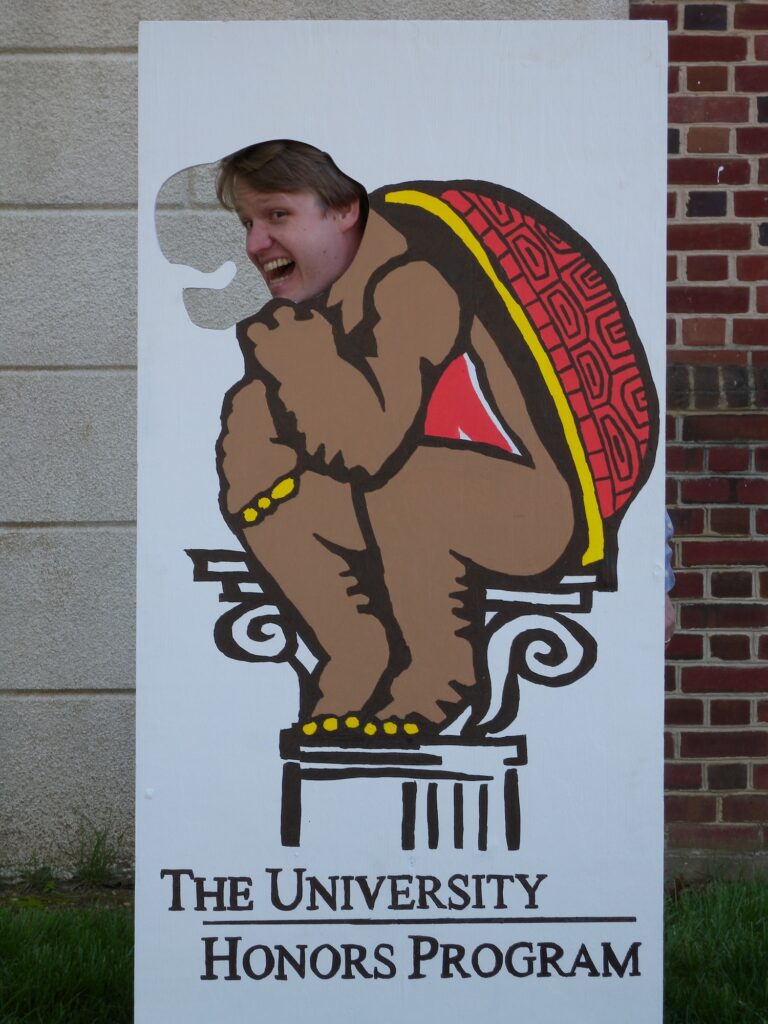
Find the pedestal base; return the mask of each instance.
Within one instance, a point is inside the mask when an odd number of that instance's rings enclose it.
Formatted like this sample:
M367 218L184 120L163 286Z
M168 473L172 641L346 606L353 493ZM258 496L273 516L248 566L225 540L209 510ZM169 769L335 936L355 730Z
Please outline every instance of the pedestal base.
M365 778L389 781L400 788L402 807L400 845L403 850L449 846L455 849L473 848L482 851L503 842L509 851L520 848L520 812L517 769L527 763L526 737L519 736L485 739L480 745L457 737L439 737L405 749L383 750L303 744L295 729L281 733L281 753L284 760L282 783L281 840L284 847L300 847L303 805L311 796L313 783Z

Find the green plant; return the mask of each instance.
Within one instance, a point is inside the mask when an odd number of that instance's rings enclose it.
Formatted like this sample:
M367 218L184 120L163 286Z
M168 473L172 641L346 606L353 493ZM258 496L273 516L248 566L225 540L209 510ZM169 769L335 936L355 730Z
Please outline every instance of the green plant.
M13 909L0 908L0 1024L129 1024L132 1018L132 916L129 909L77 909L49 907Z
M88 885L103 885L113 880L117 869L125 857L125 832L116 828L112 822L97 824L82 812L77 817L75 823L66 830L64 838L61 843L61 851L64 862L71 871L74 879Z
M713 882L704 886L685 888L670 895L666 905L665 930L665 1024L768 1024L768 883L756 878L733 882Z
M29 891L41 893L50 893L56 888L56 875L53 867L49 860L36 854L20 869L20 876L23 886Z

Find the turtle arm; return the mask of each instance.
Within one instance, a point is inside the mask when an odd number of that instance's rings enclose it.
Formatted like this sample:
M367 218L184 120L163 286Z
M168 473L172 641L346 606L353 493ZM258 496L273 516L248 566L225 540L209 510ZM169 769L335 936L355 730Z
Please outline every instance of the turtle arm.
M397 266L377 283L363 320L350 334L335 334L330 322L315 310L310 319L298 320L287 306L276 313L277 329L255 324L248 332L258 364L274 382L276 400L295 418L296 428L311 459L321 462L339 477L376 476L385 464L418 429L419 416L425 405L425 378L452 353L459 331L459 302L455 293L435 268L423 261Z

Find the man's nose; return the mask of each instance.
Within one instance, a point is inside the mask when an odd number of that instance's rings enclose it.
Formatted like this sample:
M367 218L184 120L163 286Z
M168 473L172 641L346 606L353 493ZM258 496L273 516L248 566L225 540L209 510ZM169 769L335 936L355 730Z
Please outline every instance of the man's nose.
M247 233L246 242L246 253L252 261L255 261L259 255L267 251L271 243L271 238L267 229L263 225L253 224Z

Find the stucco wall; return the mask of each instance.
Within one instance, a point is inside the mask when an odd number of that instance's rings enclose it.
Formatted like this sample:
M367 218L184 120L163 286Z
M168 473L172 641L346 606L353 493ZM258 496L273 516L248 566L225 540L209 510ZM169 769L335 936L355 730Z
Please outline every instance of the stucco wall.
M126 2L3 0L0 7L0 248L4 256L0 290L5 331L0 361L0 406L5 412L5 438L0 453L0 605L3 627L0 631L0 867L17 865L60 846L62 831L79 815L130 829L133 811L134 561L135 473L135 257L137 28L139 19L362 18L466 18L468 6L455 0L267 0L257 5L240 0ZM471 11L475 18L626 18L627 0L477 0Z

